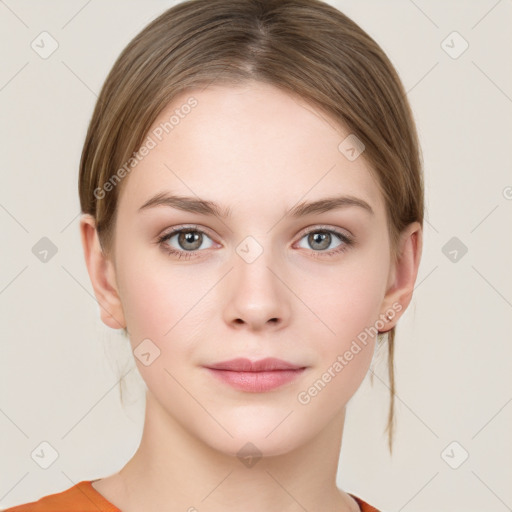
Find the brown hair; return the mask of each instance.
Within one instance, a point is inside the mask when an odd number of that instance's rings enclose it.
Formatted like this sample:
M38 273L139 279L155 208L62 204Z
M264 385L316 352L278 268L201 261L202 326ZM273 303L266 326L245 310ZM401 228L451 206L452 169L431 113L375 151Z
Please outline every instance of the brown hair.
M403 86L392 64L378 44L354 22L335 8L319 0L187 0L167 10L148 25L130 42L117 59L102 88L87 133L80 162L79 193L82 212L93 215L102 248L107 255L113 253L113 238L118 199L123 183L115 172L133 157L158 115L178 93L212 83L231 85L254 79L300 96L337 121L365 144L364 156L376 177L385 201L392 257L396 259L400 232L410 223L417 221L423 226L424 195L421 157L416 128ZM394 328L387 332L390 391L390 405L387 425L389 449L392 453L394 408ZM119 186L104 187L113 177L120 181Z

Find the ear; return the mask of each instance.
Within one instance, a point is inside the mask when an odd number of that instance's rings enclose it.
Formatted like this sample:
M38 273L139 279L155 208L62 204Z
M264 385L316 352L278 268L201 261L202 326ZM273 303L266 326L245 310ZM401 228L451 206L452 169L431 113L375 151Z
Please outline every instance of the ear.
M101 247L97 233L94 218L88 214L82 214L80 221L80 231L85 260L88 272L100 310L101 320L108 326L114 329L121 329L127 326L126 324L115 277L115 269L112 261L104 253Z
M381 318L386 324L385 328L378 332L386 332L393 328L407 308L411 300L421 258L423 241L421 223L415 222L408 225L400 234L397 261L391 263L386 293L382 303Z

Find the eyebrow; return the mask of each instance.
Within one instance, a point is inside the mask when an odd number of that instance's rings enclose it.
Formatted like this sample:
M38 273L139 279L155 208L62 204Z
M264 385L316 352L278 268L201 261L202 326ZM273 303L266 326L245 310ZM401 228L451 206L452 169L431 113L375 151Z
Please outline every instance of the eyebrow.
M139 209L140 212L158 206L165 206L183 210L183 211L222 218L226 218L231 217L232 211L230 208L223 208L211 201L193 197L186 196L172 195L162 192L148 199ZM337 209L349 207L360 207L372 215L375 214L370 204L362 199L349 195L329 197L314 201L300 203L287 211L285 216L290 217L300 217L312 214L325 212Z

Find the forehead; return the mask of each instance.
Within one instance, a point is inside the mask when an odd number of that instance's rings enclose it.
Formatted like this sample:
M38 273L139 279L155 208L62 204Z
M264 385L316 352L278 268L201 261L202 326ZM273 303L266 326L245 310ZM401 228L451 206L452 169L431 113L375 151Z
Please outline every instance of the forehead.
M120 201L137 208L151 195L165 191L188 196L195 195L227 205L252 206L264 205L268 210L278 199L281 203L278 208L290 207L302 198L313 199L337 192L357 195L374 205L375 210L384 209L383 201L376 182L363 155L350 161L343 151L343 142L352 134L338 122L297 95L288 93L270 85L257 82L249 82L239 86L214 85L181 93L161 112L149 130L143 143L148 149L130 174L128 182L124 184Z

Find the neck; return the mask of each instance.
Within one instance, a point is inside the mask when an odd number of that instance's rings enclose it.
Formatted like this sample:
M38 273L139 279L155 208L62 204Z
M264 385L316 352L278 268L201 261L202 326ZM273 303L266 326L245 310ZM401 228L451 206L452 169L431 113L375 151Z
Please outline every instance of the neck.
M228 455L213 448L184 429L180 423L166 412L151 393L147 391L145 424L141 442L136 453L119 474L124 504L120 503L123 512L139 510L154 512L164 510L228 512L242 509L247 512L265 511L286 512L321 510L327 512L348 512L359 510L353 499L336 487L336 478L345 414L345 410L331 421L323 431L296 449L285 454L251 459Z

